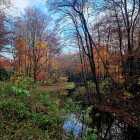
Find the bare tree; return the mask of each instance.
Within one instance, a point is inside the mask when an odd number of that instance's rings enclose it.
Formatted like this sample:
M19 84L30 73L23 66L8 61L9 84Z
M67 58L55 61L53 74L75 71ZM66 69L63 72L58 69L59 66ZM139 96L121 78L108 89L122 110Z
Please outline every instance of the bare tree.
M51 1L51 8L52 8L62 13L63 13L63 21L64 19L66 20L70 19L72 22L79 40L80 44L80 45L82 48L82 50L84 53L88 58L93 77L93 80L96 86L96 90L98 95L99 100L101 101L101 95L99 90L99 86L97 81L96 72L95 64L94 59L94 55L93 48L96 47L95 43L92 38L89 28L88 22L89 12L90 7L92 3L88 0L63 0L65 1L60 0L56 2L55 1ZM67 18L69 19L66 19Z
M8 45L9 44L8 35L8 34L12 33L6 29L5 23L9 22L7 16L6 12L7 10L11 5L10 0L0 0L0 51L6 46L4 45Z

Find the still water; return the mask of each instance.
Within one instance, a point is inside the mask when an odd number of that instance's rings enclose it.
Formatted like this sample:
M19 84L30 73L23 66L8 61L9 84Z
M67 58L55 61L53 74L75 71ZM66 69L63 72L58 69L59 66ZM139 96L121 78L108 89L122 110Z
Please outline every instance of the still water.
M73 136L73 140L79 140L83 139L81 137L85 135L87 135L88 134L84 132L87 128L91 128L92 129L96 127L98 130L97 134L98 136L98 140L140 140L140 130L137 128L133 128L131 127L127 124L120 120L115 119L117 118L112 118L112 116L108 113L102 113L100 119L98 119L93 117L94 115L88 114L89 116L91 115L92 120L92 124L90 125L88 125L86 124L84 119L83 119L86 114L81 112L72 112L64 115L67 116L67 119L64 124L63 127L66 132L65 135L65 139L67 139L72 132ZM60 92L61 95L59 96L62 102L62 106L64 106L67 101L67 98L69 98L71 93L65 90ZM78 106L76 104L72 106L74 107ZM81 106L81 111L82 109L82 104ZM66 94L61 94L64 93Z

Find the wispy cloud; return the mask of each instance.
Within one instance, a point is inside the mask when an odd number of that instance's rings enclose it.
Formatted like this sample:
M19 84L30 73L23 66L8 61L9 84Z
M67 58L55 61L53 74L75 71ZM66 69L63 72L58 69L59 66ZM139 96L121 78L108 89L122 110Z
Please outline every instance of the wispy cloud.
M46 11L47 13L47 9L45 4L45 0L12 0L12 3L17 10L17 11L22 12L23 12L26 7L30 7L35 6L41 10L41 11L45 13Z
M29 6L29 1L31 0L12 0L12 5L13 3L14 7L18 8L18 10L22 10L26 7Z

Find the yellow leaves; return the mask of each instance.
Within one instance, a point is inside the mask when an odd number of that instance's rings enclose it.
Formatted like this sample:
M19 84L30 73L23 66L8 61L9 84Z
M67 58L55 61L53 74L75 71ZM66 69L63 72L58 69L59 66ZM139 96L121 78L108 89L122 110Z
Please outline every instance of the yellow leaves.
M39 46L40 48L41 46L41 50L45 51L47 53L49 50L45 43L42 41Z
M103 51L103 55L107 55L107 52L105 51Z
M124 93L124 97L127 99L133 98L133 95L130 93L126 91Z
M10 81L14 83L16 81L18 81L22 78L19 76L20 75L16 73L12 75L11 74Z
M68 77L59 77L59 81L60 83L67 82L68 81Z
M46 47L45 43L41 42L40 46L42 47L40 48L46 48Z
M123 76L121 75L118 76L118 77L121 84L123 84L125 81Z
M68 92L65 90L61 90L60 95L68 95Z
M27 125L28 124L24 123L24 127L27 127Z

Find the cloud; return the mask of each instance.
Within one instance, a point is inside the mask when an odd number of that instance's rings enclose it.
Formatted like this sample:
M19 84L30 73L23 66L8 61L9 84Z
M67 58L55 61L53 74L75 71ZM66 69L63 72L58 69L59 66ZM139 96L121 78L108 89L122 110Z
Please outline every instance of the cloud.
M16 11L16 15L20 15L20 12L24 12L24 10L26 7L30 7L35 6L40 9L43 13L47 13L46 3L45 0L12 0L12 3L14 7L15 7L17 12Z
M22 10L26 7L29 6L29 1L31 0L12 0L12 5L13 3L14 7L18 8L18 10Z
M12 0L12 2L15 7L20 9L21 10L29 6L37 6L37 7L41 5L41 6L45 6L45 1L43 0Z

